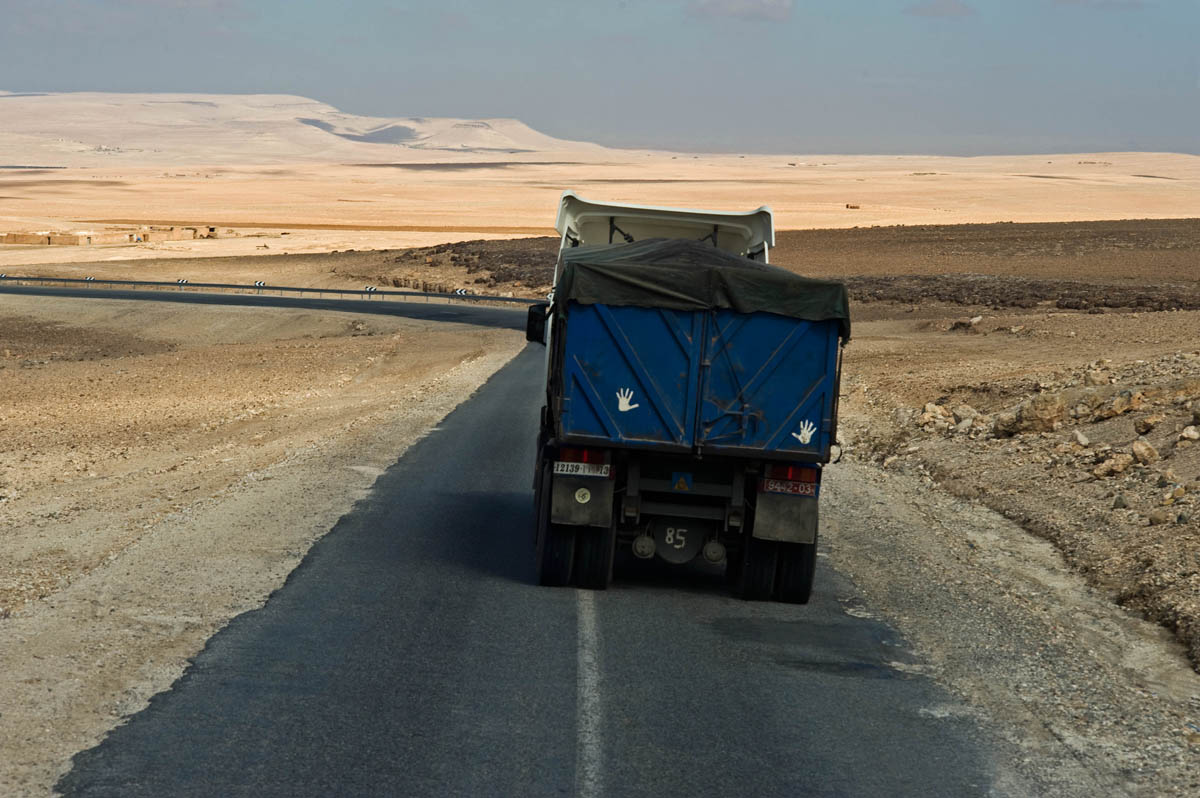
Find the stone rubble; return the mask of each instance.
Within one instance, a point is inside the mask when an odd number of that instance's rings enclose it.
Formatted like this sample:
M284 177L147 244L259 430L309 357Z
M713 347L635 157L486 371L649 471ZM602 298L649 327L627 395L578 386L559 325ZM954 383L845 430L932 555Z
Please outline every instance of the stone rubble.
M888 468L908 471L914 468L961 497L978 500L1059 543L1067 555L1099 573L1129 574L1136 582L1117 591L1117 599L1169 625L1189 647L1194 663L1200 666L1200 534L1194 510L1200 505L1200 424L1200 358L1194 353L1175 353L1154 360L1117 364L1099 359L1075 373L1033 381L1004 403L987 399L992 390L961 396L950 395L926 403L919 413L906 408L892 413L898 445L885 443L877 456ZM1127 529L1185 530L1182 537L1135 536ZM1036 494L1045 505L1037 512L1028 504ZM1097 524L1112 526L1096 540Z

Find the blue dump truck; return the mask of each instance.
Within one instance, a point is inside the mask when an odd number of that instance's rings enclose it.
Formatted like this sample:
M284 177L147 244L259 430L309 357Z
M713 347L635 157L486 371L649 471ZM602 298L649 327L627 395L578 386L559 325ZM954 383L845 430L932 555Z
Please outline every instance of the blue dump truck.
M557 226L562 241L550 301L530 308L526 338L547 345L547 374L534 477L537 573L541 584L602 589L610 584L616 550L680 565L699 559L724 568L737 593L747 599L807 603L814 580L821 476L835 442L842 347L850 335L847 295L842 283L810 279L767 265L768 248L774 244L771 212L766 207L742 214L589 202L567 191L560 202Z

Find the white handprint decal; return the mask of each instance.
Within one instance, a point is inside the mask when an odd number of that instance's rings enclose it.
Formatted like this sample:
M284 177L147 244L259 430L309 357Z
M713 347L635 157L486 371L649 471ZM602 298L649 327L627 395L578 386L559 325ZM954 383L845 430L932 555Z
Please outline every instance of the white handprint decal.
M633 397L633 390L626 388L617 391L616 395L618 400L618 408L619 412L627 412L640 407L637 403L631 404L630 401Z
M809 444L816 430L816 426L806 419L800 424L798 433L795 432L791 433L801 444L805 445Z

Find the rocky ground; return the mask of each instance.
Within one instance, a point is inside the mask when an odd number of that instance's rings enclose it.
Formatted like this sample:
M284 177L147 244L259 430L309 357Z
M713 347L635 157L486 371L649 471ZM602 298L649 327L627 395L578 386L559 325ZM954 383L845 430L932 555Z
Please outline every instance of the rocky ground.
M776 264L817 276L993 275L1032 279L1070 280L1085 283L1146 286L1161 282L1196 282L1196 255L1200 247L1200 218L1159 220L1129 219L1110 221L861 227L839 230L797 230L780 232L770 259Z
M953 386L917 408L898 402L890 406L886 398L869 399L870 387L858 382L862 404L874 405L873 419L850 417L846 429L858 455L887 467L926 473L948 491L992 508L1055 543L1072 564L1116 600L1169 627L1188 646L1193 663L1200 664L1200 462L1200 349L1116 362L1106 358L1037 375ZM1197 321L1177 318L1179 333ZM1004 328L997 335L1020 337Z

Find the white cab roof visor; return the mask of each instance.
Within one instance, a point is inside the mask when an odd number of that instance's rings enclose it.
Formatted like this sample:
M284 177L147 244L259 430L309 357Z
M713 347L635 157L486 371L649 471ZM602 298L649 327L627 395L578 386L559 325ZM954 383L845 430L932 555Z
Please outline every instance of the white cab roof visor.
M773 215L769 207L763 206L746 213L662 207L615 203L602 203L585 200L571 191L565 191L560 199L556 228L562 238L562 248L590 245L623 244L653 238L667 238L701 240L711 242L719 249L763 262L767 262L767 250L774 245Z

